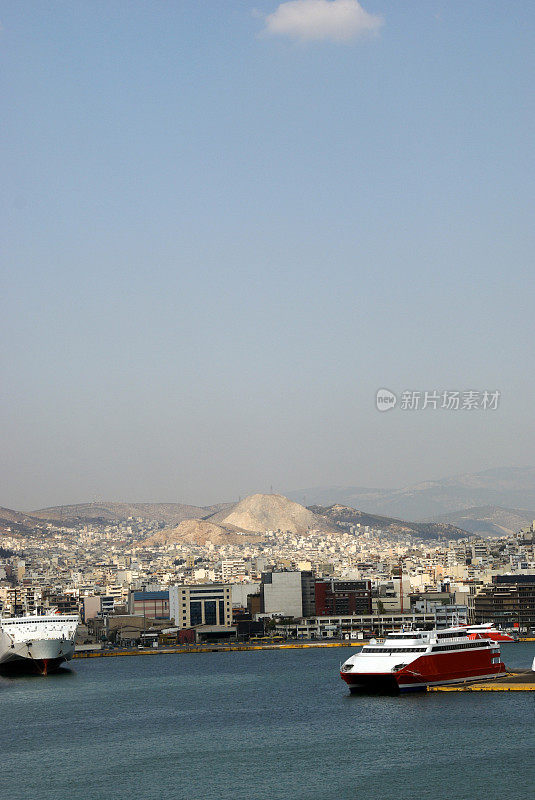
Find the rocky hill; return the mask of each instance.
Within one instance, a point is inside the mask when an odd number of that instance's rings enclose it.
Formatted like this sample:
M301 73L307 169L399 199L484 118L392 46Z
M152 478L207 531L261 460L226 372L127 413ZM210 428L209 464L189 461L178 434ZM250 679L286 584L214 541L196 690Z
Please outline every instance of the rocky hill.
M304 535L313 530L328 532L337 532L336 528L328 519L281 495L269 494L256 494L248 497L236 504L230 511L226 510L212 515L209 520L225 526L244 531L263 533L267 531L274 531L289 532L299 535Z
M340 504L336 504L329 507L311 506L310 510L315 514L323 516L335 524L340 523L354 525L368 526L375 529L379 529L392 535L409 535L428 540L445 539L456 539L465 538L470 535L467 531L447 523L414 523L392 518L369 514Z
M141 544L147 546L187 543L202 545L209 541L215 544L236 544L254 541L261 541L267 531L291 532L297 535L305 535L313 530L329 533L340 533L340 529L329 520L298 504L280 495L255 494L226 509L217 511L205 519L198 518L184 520L178 526L162 530L145 539Z
M235 544L262 540L262 535L252 534L241 535L235 531L202 519L189 519L181 522L177 527L161 530L144 540L140 545L148 547L175 544L191 544L203 547L209 541L215 545L230 544Z

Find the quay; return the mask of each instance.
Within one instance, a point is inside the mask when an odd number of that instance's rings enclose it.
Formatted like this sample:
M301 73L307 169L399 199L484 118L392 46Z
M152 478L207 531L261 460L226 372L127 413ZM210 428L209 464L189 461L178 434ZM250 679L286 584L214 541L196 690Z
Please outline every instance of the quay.
M192 653L222 652L289 649L348 647L357 648L370 643L365 640L338 640L334 641L318 641L252 644L226 644L222 645L210 644L174 646L155 648L134 648L98 649L77 649L73 655L74 659L146 655L183 654ZM473 690L464 686L458 687L436 687L428 691L466 691ZM535 638L518 638L518 642L535 641ZM499 691L507 691L506 687L492 690ZM479 684L474 690L483 690ZM534 691L535 689L535 673L532 673L534 677ZM533 690L528 688L522 691Z
M242 651L296 649L315 648L351 647L362 646L363 642L348 641L322 642L301 642L277 644L259 644L245 645L235 644L223 645L195 645L174 647L117 649L103 650L76 650L73 659L147 655L184 654L195 653Z
M522 691L535 691L535 672L528 669L507 672L504 676L498 677L488 681L468 681L463 684L427 687L427 691L432 692L499 692Z

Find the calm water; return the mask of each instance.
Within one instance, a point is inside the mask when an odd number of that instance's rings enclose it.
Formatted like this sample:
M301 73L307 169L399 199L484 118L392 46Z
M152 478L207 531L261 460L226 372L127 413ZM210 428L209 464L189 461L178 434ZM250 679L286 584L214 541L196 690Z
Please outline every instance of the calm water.
M349 656L350 649L321 649L82 660L73 662L72 671L57 676L0 680L0 798L12 800L60 800L76 797L91 800L184 798L188 800L278 800L284 798L343 800L350 798L393 800L533 798L535 791L535 693L416 694L397 697L349 696L337 673L339 662ZM502 646L506 665L529 667L535 654L535 643Z

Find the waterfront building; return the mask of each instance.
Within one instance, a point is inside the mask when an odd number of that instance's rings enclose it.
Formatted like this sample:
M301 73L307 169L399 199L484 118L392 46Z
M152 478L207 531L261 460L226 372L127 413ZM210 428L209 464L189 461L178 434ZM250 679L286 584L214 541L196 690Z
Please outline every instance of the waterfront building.
M382 636L390 632L405 629L430 629L435 627L436 618L434 614L411 613L399 614L339 616L322 617L318 616L294 621L293 623L281 623L276 626L277 633L302 638L368 638L372 636Z
M169 614L175 625L179 628L189 628L201 625L206 626L228 627L232 626L232 586L227 584L202 584L198 585L169 586Z
M89 620L94 619L101 615L102 607L101 603L102 597L97 595L84 596L82 600L82 622L86 623Z
M274 571L262 573L260 586L261 606L261 612L267 615L278 615L298 618L313 615L315 611L315 577L311 571Z
M480 591L469 598L469 603L472 621L476 624L492 622L503 628L517 628L521 631L535 627L535 574L503 574L493 576L491 585L483 587Z
M233 607L247 607L248 603L248 597L253 594L257 594L259 592L260 582L250 582L248 583L236 583L231 585L231 599Z

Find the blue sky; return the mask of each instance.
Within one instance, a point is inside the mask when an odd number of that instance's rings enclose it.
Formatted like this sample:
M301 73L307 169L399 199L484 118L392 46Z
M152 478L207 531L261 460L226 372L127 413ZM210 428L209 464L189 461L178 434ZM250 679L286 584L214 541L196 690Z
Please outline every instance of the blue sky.
M529 2L362 2L373 24L340 42L322 3L315 27L271 29L284 11L277 2L177 2L42 2L0 3L0 69L2 116L1 430L3 450L1 505L24 508L97 499L209 503L272 486L280 491L315 485L399 486L452 473L533 462L533 41L535 10ZM374 393L382 386L394 390L501 390L497 412L377 412Z

